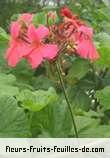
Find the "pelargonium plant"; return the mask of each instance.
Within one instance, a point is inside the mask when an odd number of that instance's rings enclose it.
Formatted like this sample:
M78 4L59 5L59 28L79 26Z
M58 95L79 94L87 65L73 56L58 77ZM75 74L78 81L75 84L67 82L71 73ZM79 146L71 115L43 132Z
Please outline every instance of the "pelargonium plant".
M61 56L65 53L69 55L76 55L91 61L91 62L99 58L99 55L97 51L93 42L93 29L71 12L71 10L66 7L65 7L60 10L60 18L61 18L60 22L56 23L57 16L55 12L48 12L46 16L46 24L38 24L36 28L36 26L33 22L34 14L27 13L23 14L20 15L17 20L11 23L10 28L10 38L9 47L6 52L5 57L7 59L8 63L9 66L14 67L20 62L23 58L27 60L32 67L32 69L34 69L38 68L41 64L47 60L48 61L56 65L56 69L58 73L63 92L64 92L65 99L68 105L71 115L76 137L78 137L77 127L76 125L74 116L69 99L68 100L68 95L65 89L65 85L63 80L61 66L59 60Z

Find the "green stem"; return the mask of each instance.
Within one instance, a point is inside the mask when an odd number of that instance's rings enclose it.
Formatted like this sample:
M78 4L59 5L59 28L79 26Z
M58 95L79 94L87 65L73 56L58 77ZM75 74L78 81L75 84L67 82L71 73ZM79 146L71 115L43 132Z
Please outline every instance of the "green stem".
M69 100L68 95L66 91L63 79L61 72L62 73L60 64L57 60L56 62L56 66L58 74L60 81L63 91L65 98L66 101L71 115L73 125L75 133L76 138L78 138L78 133L75 121L74 115L72 111L71 104Z

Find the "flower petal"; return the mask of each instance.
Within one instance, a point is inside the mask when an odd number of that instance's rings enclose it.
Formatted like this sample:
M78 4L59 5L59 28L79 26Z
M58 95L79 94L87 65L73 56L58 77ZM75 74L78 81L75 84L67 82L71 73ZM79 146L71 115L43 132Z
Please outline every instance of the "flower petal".
M27 55L30 51L30 49L27 44L21 41L13 40L11 40L10 43L10 47L7 49L5 57L8 61L8 65L13 67L17 66L16 65L21 59L22 58Z
M87 40L83 39L83 40L79 42L77 49L77 52L81 57L92 60L95 60L99 58L99 56L98 52L97 52L95 47L92 41L91 40Z
M19 19L24 21L25 22L31 23L33 18L33 14L25 13L24 13L20 15Z
M89 57L91 60L95 60L99 58L100 57L98 52L97 51L93 42L91 43L90 44L90 52Z
M36 30L35 26L31 24L28 29L27 35L28 33L28 37L31 41L35 41L37 39L35 31Z
M43 61L43 57L39 49L35 49L31 50L30 54L29 54L26 56L25 57L28 61L32 67L33 69L38 67L42 62Z
M19 36L20 26L18 22L12 22L11 24L11 28L10 29L11 35L13 38L17 38Z
M81 34L81 32L88 36L90 38L94 37L93 36L93 29L90 27L82 25L83 26L80 26L78 30Z
M87 42L84 38L83 40L79 42L77 48L77 52L81 57L86 58L87 58L87 57L89 53L89 49L88 46L89 48L88 44L88 40Z
M61 15L62 16L70 18L72 18L73 15L70 9L66 7L62 8L60 13Z
M43 55L43 58L47 59L50 60L48 59L53 59L57 54L58 53L58 49L57 45L53 44L47 44L43 46L42 45L41 51Z
M20 54L17 48L18 48L16 43L15 45L11 45L7 50L6 54L5 58L6 57L8 61L8 65L14 67L16 66L16 65L20 60Z
M47 37L49 33L49 29L46 27L42 25L40 25L36 30L36 36L40 39L42 39L46 37L46 35Z
M42 25L40 26L36 29L34 25L31 24L28 29L28 36L31 41L39 41L45 37L49 34L49 31L47 27L46 29L46 27Z

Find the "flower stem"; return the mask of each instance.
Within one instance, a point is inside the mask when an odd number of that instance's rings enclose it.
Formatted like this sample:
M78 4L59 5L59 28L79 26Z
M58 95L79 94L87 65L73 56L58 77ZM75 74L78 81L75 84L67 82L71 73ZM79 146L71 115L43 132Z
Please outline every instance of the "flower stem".
M68 95L66 91L63 78L61 73L62 73L60 64L57 60L56 63L56 67L60 81L60 83L62 87L65 98L67 104L71 115L73 125L75 133L75 137L78 138L78 133L75 121L74 115L72 111L71 104L69 100Z

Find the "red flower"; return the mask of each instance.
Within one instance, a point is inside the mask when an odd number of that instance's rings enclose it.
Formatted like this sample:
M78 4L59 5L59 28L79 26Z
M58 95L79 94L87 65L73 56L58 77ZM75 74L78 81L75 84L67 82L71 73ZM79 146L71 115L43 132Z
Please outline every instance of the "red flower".
M65 31L66 36L67 40L72 41L74 42L72 43L76 44L75 49L76 47L76 53L82 57L85 58L92 60L94 60L98 58L99 58L99 56L98 52L97 52L94 44L92 39L93 37L93 32L92 28L89 27L80 20L74 15L72 13L68 8L63 8L61 11L61 15L64 16L64 22L68 27Z
M73 15L69 8L65 7L61 9L61 16L63 16L71 19L73 16Z

